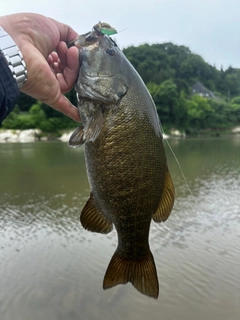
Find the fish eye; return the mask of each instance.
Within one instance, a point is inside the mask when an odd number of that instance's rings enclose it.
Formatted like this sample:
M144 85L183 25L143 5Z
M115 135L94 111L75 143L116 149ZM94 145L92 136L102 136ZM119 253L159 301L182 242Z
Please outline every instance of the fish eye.
M106 52L108 54L111 56L117 55L115 54L117 53L115 49L107 49Z

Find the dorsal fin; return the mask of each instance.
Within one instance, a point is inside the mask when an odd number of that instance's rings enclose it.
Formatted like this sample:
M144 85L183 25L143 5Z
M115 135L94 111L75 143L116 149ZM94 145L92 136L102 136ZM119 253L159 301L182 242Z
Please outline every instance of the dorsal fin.
M156 222L161 222L167 220L170 214L173 207L175 196L175 192L173 183L168 169L167 169L165 177L163 193L158 207L156 211L153 215L153 220Z

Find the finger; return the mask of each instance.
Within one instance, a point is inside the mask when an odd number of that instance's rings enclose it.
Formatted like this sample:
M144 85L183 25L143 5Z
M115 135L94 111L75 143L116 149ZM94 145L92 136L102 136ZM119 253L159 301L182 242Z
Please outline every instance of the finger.
M58 63L60 61L58 57L58 54L56 52L52 52L46 59L50 67L54 69L54 63Z
M67 93L71 88L66 81L62 73L57 73L56 76L57 80L59 83L61 90L62 93Z
M79 70L79 53L77 48L71 48L72 50L69 49L67 52L67 60L68 64L65 68L63 73L58 73L57 76L56 76L61 88L61 92L65 93L66 92L67 92L72 88L76 81L78 76Z
M78 73L80 65L79 60L79 49L76 47L72 47L68 49L67 54L67 64L68 68L72 70L76 70L77 68L77 73Z
M48 64L51 66L53 63L53 59L51 55L49 55L46 60L47 60Z
M58 83L59 81L60 88L62 93L66 93L70 91L74 85L76 81L76 77L73 75L68 73L69 69L68 71L67 68L65 68L64 73L68 75L67 76L66 78L62 73L57 73L56 76Z
M61 62L60 63L60 69L63 71L66 66L72 70L75 71L79 69L79 49L75 47L67 48L66 43L62 42L60 42L57 48L57 51Z
M65 64L64 64L60 61L59 60L58 67L61 71L61 73L63 73L66 66Z
M80 122L80 118L78 110L75 106L71 104L69 100L63 95L60 95L59 99L53 104L52 103L51 107L63 113L72 119L77 122Z
M54 63L53 64L53 68L56 74L61 73L62 73L64 68L62 69L60 64L56 62Z
M58 56L62 63L65 65L67 64L67 57L66 59L68 49L66 43L62 41L60 41L56 49Z
M50 56L51 56L54 62L57 62L59 60L59 56L58 56L57 52L53 51Z

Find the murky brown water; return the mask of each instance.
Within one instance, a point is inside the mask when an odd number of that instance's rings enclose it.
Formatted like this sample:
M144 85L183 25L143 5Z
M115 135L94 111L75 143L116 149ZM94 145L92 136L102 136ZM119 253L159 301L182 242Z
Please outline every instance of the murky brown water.
M213 320L239 320L240 310L240 136L230 138L186 140L170 140L171 144L182 166L194 197L189 194L173 156L168 152L169 165L176 187L177 197L174 209L168 221L159 225L153 223L151 227L150 244L157 265L160 287L159 300L154 300L146 297L137 292L130 284L103 291L102 282L106 268L116 246L116 231L106 235L93 234L82 229L79 223L79 212L88 196L89 190L84 164L83 149L73 150L61 143L7 144L0 144L0 165L1 169L0 188L0 320L61 320L90 319L173 320Z

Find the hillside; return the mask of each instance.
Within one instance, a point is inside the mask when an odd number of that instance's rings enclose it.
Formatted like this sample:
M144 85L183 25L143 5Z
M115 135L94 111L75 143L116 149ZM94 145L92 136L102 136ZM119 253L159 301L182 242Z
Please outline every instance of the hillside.
M123 50L125 54L144 80L156 104L161 121L166 130L171 128L175 128L192 133L207 129L216 130L223 130L240 124L240 69L235 69L230 67L226 70L219 70L205 62L202 57L191 52L188 47L175 45L171 43L164 43L151 45L146 44L136 47L131 46ZM209 94L200 93L196 92L196 86L204 88Z
M135 47L132 46L122 50L139 73L146 84L154 100L163 126L166 131L175 128L191 134L206 130L226 130L240 124L240 70L230 67L226 70L219 70L205 62L202 57L191 52L188 47L175 45L171 43L163 43L151 45L146 44ZM63 129L76 127L74 122L58 112L39 102L25 95L21 94L18 105L8 118L3 121L2 127L12 129L26 129L36 127L41 129L46 132L56 132ZM68 95L73 104L76 104L75 93L73 89Z

